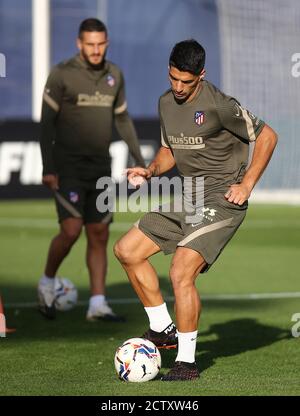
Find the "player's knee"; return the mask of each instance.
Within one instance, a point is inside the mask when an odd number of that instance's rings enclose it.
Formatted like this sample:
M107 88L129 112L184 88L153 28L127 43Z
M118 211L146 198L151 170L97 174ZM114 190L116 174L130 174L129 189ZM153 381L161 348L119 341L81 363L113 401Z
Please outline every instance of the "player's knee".
M66 244L70 245L74 244L79 237L81 232L81 227L67 227L63 229L62 228L61 235L63 239Z
M121 263L128 263L128 260L129 262L131 256L129 255L131 254L130 252L122 240L119 240L114 246L113 250L115 255Z
M185 287L189 287L187 286L193 285L193 280L191 276L187 272L185 268L180 265L176 266L175 265L171 267L170 272L170 277L174 291L178 290L182 290Z
M134 254L134 250L132 250L130 246L122 239L115 244L114 249L114 253L115 255L122 264L132 264L136 263L137 259L135 255Z
M96 228L91 228L87 231L87 235L88 243L91 245L102 245L107 243L109 235L108 228L109 227L94 227Z
M192 263L188 263L184 261L178 261L173 263L170 270L170 277L174 291L179 290L183 290L192 286L194 286L196 278L205 264L205 262L196 265Z

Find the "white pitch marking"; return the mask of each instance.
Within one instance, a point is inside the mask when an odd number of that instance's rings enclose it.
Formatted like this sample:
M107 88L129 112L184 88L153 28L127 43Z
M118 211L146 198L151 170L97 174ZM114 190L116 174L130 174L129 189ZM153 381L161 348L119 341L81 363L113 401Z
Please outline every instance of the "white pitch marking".
M204 301L227 301L252 300L258 300L279 299L283 299L300 298L300 292L274 292L272 293L259 293L237 294L204 295L200 298ZM17 302L15 303L10 303L4 304L5 308L33 308L37 306L37 302ZM117 298L115 299L108 299L109 304L135 304L140 302L138 298ZM79 301L76 305L83 306L88 305L88 301ZM165 297L165 300L168 302L174 301L174 297Z
M55 229L59 226L57 221L53 219L18 218L4 217L0 217L0 227L25 228L50 229ZM244 222L241 227L242 229L247 228L272 228L276 229L281 228L300 228L300 220L277 220L260 219L254 220L249 219ZM112 231L123 231L127 230L132 227L135 221L131 222L116 222L111 224L110 227Z

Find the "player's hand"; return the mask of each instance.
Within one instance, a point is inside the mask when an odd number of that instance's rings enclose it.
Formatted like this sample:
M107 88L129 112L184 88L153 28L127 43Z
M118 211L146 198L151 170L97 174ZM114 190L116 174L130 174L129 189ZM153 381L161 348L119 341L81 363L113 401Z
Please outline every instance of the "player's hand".
M229 202L239 205L243 205L243 203L249 199L251 192L251 190L245 185L241 183L242 184L235 184L231 185L228 191L226 192L225 197L228 201Z
M47 174L49 175L44 175L42 179L42 182L45 186L54 191L54 190L58 190L58 176L53 174Z
M148 169L140 167L132 167L134 168L129 168L124 171L127 175L128 182L135 187L138 187L145 183L147 179L149 179L152 175L151 171Z

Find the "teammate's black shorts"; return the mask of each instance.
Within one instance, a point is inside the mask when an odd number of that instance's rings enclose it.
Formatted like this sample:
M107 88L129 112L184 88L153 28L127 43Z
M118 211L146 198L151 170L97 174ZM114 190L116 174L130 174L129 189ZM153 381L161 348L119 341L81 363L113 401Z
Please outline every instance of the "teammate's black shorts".
M59 222L63 221L65 219L73 217L82 217L84 223L104 223L108 224L113 221L113 217L112 213L108 211L104 212L98 212L96 205L96 200L100 193L100 192L96 187L96 180L82 180L77 178L61 177L59 179L59 188L58 192L59 194L55 199ZM63 201L67 201L67 204Z

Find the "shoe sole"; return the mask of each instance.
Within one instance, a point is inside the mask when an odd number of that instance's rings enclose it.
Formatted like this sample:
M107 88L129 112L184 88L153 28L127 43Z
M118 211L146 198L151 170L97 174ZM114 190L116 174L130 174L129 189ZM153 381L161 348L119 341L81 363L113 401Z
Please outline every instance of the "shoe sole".
M165 382L169 382L184 381L182 382L187 381L194 381L199 379L201 377L199 376L196 377L188 378L169 379L166 379L162 377L160 380Z
M158 349L167 349L167 350L171 349L175 349L179 346L176 344L172 345L169 345L157 346Z

